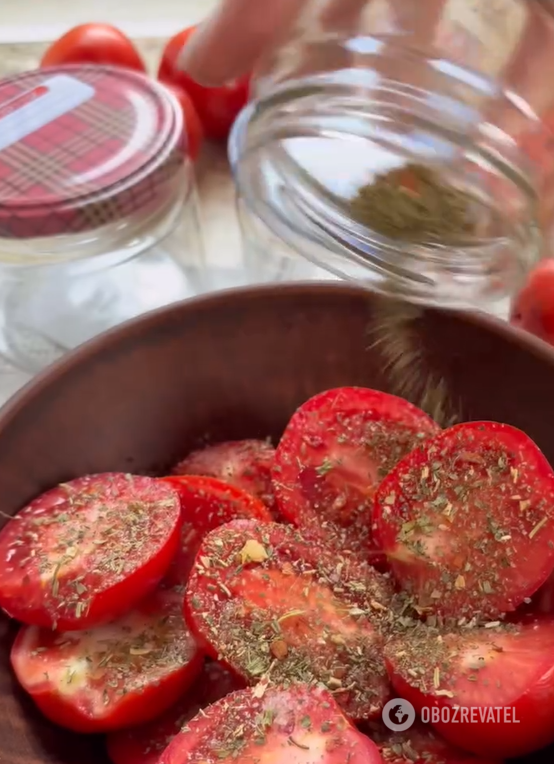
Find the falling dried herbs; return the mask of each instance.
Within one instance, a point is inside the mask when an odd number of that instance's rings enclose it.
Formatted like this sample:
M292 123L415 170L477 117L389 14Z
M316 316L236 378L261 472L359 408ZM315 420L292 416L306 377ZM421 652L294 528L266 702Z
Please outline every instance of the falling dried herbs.
M369 331L372 341L371 347L381 354L389 384L389 392L413 402L442 427L448 427L461 420L461 412L457 401L453 399L446 381L436 369L431 355L428 351L424 327L424 314L421 307L400 299L374 295L372 303L372 319Z
M377 176L372 182L361 188L350 203L350 216L383 236L401 242L435 244L446 244L477 234L477 220L475 214L475 200L470 195L448 183L436 170L424 165L412 163ZM424 344L418 328L423 309L405 300L400 287L391 276L387 286L388 296L374 300L371 333L374 337L374 347L378 347L384 358L390 382L390 391L415 403L442 426L449 426L458 419L457 407L451 400L444 379L430 368Z
M374 181L362 187L350 203L350 213L354 219L380 234L393 239L416 242L434 242L439 243L474 234L476 226L473 210L474 200L466 193L448 183L435 171L429 167L413 163L377 176Z

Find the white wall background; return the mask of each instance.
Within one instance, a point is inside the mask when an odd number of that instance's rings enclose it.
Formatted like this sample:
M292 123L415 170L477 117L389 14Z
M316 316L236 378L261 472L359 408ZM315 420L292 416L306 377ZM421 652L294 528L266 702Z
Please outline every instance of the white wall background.
M95 0L91 2L87 0L0 0L0 42L32 42L54 39L73 25L95 21L112 23L123 29L126 33L136 37L165 37L190 24L198 22L216 5L217 0Z

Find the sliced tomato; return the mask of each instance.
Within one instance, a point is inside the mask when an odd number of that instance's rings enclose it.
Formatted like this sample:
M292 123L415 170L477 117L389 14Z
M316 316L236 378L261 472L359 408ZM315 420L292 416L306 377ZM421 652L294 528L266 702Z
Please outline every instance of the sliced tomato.
M385 654L393 685L399 696L410 701L417 711L448 741L478 755L494 757L499 759L524 755L541 748L554 740L554 619L514 624L489 623L489 628L475 628L438 636L436 631L419 629L412 634L388 643Z
M252 519L268 522L272 520L270 512L262 502L244 491L215 478L194 475L163 478L179 493L184 519L181 535L181 542L179 550L165 578L171 584L186 583L202 540L208 532L232 520L241 518Z
M290 526L244 520L237 520L213 531L203 541L190 577L186 598L187 616L194 629L207 644L207 649L252 684L269 675L274 683L300 681L327 686L348 715L355 719L371 718L379 714L389 695L389 687L382 659L383 638L379 626L388 618L392 592L388 580L369 565L306 541Z
M243 684L230 672L219 663L209 661L204 666L203 671L187 693L163 715L142 726L112 733L107 737L107 748L110 759L115 764L157 764L160 756L180 730L197 715L200 710L216 702L231 693L243 688Z
M71 64L93 64L117 66L145 72L145 65L131 40L118 29L108 24L97 23L81 24L71 29L55 42L51 44L43 56L41 62L41 68Z
M87 628L117 617L155 588L168 568L178 549L181 524L181 509L178 494L169 484L150 478L114 473L107 473L83 477L61 485L38 497L8 522L0 532L0 605L10 616L28 624L65 630Z
M456 617L493 616L513 610L540 587L554 568L554 473L540 450L524 433L508 425L486 422L474 422L451 427L407 456L381 484L375 499L374 530L400 584L416 598L418 606L432 612Z
M170 707L192 683L202 668L202 655L183 618L183 592L178 589L159 589L118 620L92 630L71 632L57 632L32 626L22 627L13 645L11 656L12 666L19 681L46 717L58 724L78 732L102 732L148 721Z
M372 560L379 560L377 548L371 544L372 534L371 530L373 498L377 486L400 459L426 438L437 434L439 427L426 414L406 401L394 396L370 389L345 387L324 392L310 399L297 410L290 421L277 448L273 476L279 509L288 520L324 541L367 555L371 550Z
M369 735L376 744L383 759L383 764L501 764L501 762L480 758L449 743L434 732L430 726L417 722L409 730L402 732L392 732L382 725L369 729Z
M187 764L192 761L207 764L232 764L239 762L264 764L383 764L375 743L353 727L341 711L332 695L325 690L300 684L286 688L275 687L250 689L234 693L211 707L192 721L173 741L159 759L159 764Z
M233 441L216 444L193 452L175 466L172 472L176 475L201 475L215 477L240 489L260 499L270 510L274 509L275 503L271 473L276 450L267 441L251 440Z

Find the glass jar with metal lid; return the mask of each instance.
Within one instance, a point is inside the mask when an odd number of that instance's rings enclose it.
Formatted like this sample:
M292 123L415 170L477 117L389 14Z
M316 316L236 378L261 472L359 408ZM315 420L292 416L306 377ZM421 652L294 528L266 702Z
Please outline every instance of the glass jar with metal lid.
M182 112L176 100L164 87L137 73L95 66L40 70L18 75L0 82L0 359L25 373L33 373L88 338L130 317L205 290L207 283L192 168L188 158Z
M254 99L236 123L230 142L230 155L249 264L260 280L316 278L345 278L365 283L380 292L403 296L413 302L454 307L475 307L505 314L509 298L519 288L530 267L544 254L542 207L545 192L553 178L554 141L542 118L548 105L537 85L538 62L554 61L554 20L542 3L519 0L492 0L486 4L471 0L311 0L291 35L259 66ZM398 168L415 165L433 173L467 199L474 224L470 231L442 239L388 236L353 213L353 201L361 189L376 183Z

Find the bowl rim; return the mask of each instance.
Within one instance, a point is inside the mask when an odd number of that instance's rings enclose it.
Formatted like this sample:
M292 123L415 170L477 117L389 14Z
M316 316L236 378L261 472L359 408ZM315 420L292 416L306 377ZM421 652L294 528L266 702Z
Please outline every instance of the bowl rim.
M299 281L286 283L256 284L229 288L197 295L148 312L126 321L99 334L78 346L38 373L27 382L0 407L0 435L18 416L27 405L67 373L122 341L142 332L145 328L163 324L167 319L177 315L209 310L215 305L220 307L237 300L244 303L257 299L261 295L269 298L273 295L288 294L292 296L343 293L357 298L365 294L371 299L379 296L367 287L345 282L313 281ZM423 310L440 314L450 314L481 328L493 335L507 339L516 346L528 352L554 368L554 347L524 330L513 326L509 322L484 313L430 307Z

